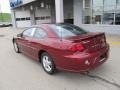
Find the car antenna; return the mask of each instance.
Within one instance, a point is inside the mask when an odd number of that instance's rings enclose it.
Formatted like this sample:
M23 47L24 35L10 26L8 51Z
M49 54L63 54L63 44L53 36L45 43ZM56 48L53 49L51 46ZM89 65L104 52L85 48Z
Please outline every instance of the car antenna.
M60 29L61 39L60 38L61 42L63 40L62 29L61 27Z

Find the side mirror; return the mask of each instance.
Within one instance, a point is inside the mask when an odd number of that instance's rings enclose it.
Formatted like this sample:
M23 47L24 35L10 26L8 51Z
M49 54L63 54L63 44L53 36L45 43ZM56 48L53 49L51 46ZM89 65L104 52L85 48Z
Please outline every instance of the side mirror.
M17 33L17 37L22 37L22 33L18 34Z

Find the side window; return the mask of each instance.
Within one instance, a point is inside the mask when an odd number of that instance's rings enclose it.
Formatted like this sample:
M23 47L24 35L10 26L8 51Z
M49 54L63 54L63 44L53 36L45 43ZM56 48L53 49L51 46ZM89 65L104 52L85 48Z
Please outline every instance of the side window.
M23 37L32 37L34 35L35 29L36 28L32 28L25 30L23 33Z
M36 28L34 36L34 38L39 39L47 37L47 33L43 30L40 28Z

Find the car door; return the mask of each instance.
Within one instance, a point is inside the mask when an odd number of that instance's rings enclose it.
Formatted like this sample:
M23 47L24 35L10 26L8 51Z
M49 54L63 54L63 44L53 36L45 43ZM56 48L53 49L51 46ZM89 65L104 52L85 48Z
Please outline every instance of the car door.
M34 34L35 30L35 28L30 28L26 30L22 33L22 37L18 39L19 41L18 40L19 43L20 51L28 55L30 55L30 43Z
M40 59L38 57L39 50L42 49L42 45L44 45L45 40L46 42L47 35L46 31L41 28L37 28L36 27L35 32L32 39L31 40L30 44L29 44L31 48L29 50L31 51L29 51L32 58L36 60Z

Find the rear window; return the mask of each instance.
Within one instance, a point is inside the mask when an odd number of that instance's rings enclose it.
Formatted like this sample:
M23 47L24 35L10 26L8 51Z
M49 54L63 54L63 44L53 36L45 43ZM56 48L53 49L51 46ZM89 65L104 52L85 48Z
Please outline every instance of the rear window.
M51 30L55 30L53 31L60 37L68 37L80 35L88 33L86 31L74 25L66 25L62 24L64 25L51 25L49 26L53 29Z

